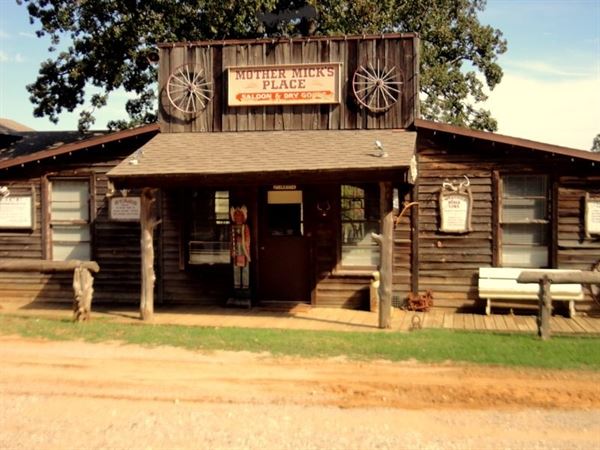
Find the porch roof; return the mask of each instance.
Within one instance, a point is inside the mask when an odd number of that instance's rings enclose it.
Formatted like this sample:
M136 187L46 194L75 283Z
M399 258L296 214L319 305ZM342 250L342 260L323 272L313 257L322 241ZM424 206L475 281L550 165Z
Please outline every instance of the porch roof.
M163 179L171 177L249 174L271 174L301 172L328 172L350 170L398 169L408 167L415 150L416 133L402 130L334 130L235 132L189 133L160 133L108 173L111 178L123 180L148 179ZM388 157L381 157L375 141L380 142Z

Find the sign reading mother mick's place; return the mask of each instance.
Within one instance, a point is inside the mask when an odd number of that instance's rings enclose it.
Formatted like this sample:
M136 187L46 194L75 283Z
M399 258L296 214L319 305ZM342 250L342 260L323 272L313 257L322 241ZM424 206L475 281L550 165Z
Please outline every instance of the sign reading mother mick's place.
M266 66L228 67L228 106L281 105L308 104L328 104L340 102L340 81L341 63L320 63L314 64Z

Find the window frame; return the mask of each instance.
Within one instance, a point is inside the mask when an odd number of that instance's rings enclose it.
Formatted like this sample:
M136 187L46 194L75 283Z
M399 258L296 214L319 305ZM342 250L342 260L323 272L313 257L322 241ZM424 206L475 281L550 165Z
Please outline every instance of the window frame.
M374 270L377 270L379 264L357 265L348 264L343 262L343 237L342 226L344 222L342 216L343 211L342 204L343 203L342 190L342 186L352 186L359 187L368 185L376 188L377 194L375 197L377 206L377 220L364 219L363 223L377 222L378 230L375 232L380 233L382 228L381 213L381 188L379 182L348 182L339 184L337 196L338 208L336 227L337 229L336 234L338 242L336 247L337 259L337 263L333 273L340 275L371 275ZM380 249L375 241L372 241L373 248L377 248L376 252L379 253ZM371 232L368 232L369 239Z
M43 217L46 219L44 228L45 234L45 259L50 260L55 260L54 249L55 241L53 228L63 226L87 226L89 235L89 240L78 242L87 243L89 247L89 257L91 261L95 259L94 231L95 213L95 179L92 174L87 176L57 176L45 177L43 182L44 196ZM74 182L87 183L87 220L77 219L66 220L60 219L56 220L52 218L53 188L55 182Z
M539 245L531 244L522 246L532 248L546 248L546 264L542 266L536 266L518 265L521 267L534 269L539 268L548 268L553 267L553 241L554 239L553 220L555 196L553 179L548 173L527 173L501 172L496 174L497 198L497 207L495 210L496 227L495 239L497 252L497 256L494 261L496 266L501 267L517 267L513 264L506 265L504 262L504 246L512 244L505 244L504 225L545 225L545 231L546 241L544 245ZM545 178L545 196L528 195L526 196L515 196L515 198L530 199L543 199L545 203L544 211L545 219L540 219L516 221L504 220L505 198L505 191L506 179L510 177L528 177Z
M189 205L191 211L190 215L181 219L185 222L184 247L185 256L184 265L186 267L225 266L231 264L231 221L229 215L231 204L231 189L216 187L195 188L191 192L184 196L185 200L184 204ZM208 199L211 194L214 201L214 216L213 223L204 226L211 226L213 233L216 233L219 227L226 229L227 239L222 241L212 241L192 239L195 217L193 201L193 197L195 192L202 192L207 194L203 197ZM191 243L217 243L226 244L222 247L226 248L227 258L227 262L223 261L192 261ZM216 209L217 203L217 193L227 192L227 213L226 217L218 217Z

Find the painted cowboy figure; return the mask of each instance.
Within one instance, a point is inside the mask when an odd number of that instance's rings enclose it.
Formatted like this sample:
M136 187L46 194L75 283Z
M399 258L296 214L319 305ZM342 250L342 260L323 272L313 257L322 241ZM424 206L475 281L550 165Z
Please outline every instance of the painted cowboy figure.
M234 276L234 293L235 297L249 297L249 276L250 250L250 230L246 223L247 219L247 209L245 205L240 207L230 207L230 216L232 221L231 230L231 253Z

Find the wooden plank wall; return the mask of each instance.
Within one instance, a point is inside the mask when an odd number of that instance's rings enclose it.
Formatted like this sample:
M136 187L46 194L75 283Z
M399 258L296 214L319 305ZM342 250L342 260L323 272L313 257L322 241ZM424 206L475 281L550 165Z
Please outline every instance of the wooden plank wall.
M159 232L160 236L155 236L155 239L160 240L162 248L162 256L158 263L162 285L160 294L165 304L200 305L211 305L223 303L230 293L231 283L231 267L222 265L204 265L200 266L188 265L186 261L185 218L189 212L182 204L185 192L177 190L164 190L161 197L161 217L162 221Z
M101 270L95 277L94 291L94 302L135 304L139 302L139 275L140 271L139 248L139 224L134 222L117 222L109 220L107 192L108 180L105 173L148 140L150 135L134 140L121 143L106 144L104 148L92 151L82 150L72 154L60 156L50 162L46 160L4 172L0 178L0 184L9 186L14 195L30 193L33 186L35 193L35 231L0 231L0 258L46 259L44 246L49 245L44 238L46 222L43 218L44 178L50 179L63 177L72 178L82 178L90 180L91 223L93 259L99 263ZM72 274L65 273L53 274L16 273L0 272L0 301L17 303L23 306L30 304L38 305L45 302L72 302Z
M159 72L160 100L159 112L162 132L199 132L289 130L342 129L406 128L413 123L417 106L417 59L415 55L418 40L412 35L400 38L353 38L305 39L254 41L232 44L217 42L210 44L161 47ZM311 105L252 107L228 107L226 93L226 68L232 66L276 65L320 62L342 62L342 78L341 103L337 105ZM353 94L351 83L355 70L362 64L376 60L386 61L389 67L394 66L402 70L403 80L401 99L385 113L373 114L358 106ZM183 113L171 106L167 96L166 83L171 73L184 64L204 66L208 79L213 83L214 95L207 108L194 117Z
M558 178L558 231L557 260L560 268L582 270L590 270L592 266L600 261L600 236L586 237L584 226L585 202L585 194L600 195L600 176L585 176L587 177L565 175ZM600 312L600 305L593 302L589 289L585 288L588 301L577 305L577 311Z
M494 266L494 232L495 204L494 173L525 174L545 174L558 185L558 220L552 226L558 229L559 241L555 255L550 256L550 261L556 261L556 268L568 268L587 269L600 258L600 245L597 239L582 239L583 215L582 208L584 191L595 192L600 191L600 178L596 175L597 171L590 163L547 153L476 141L469 138L431 133L420 129L418 141L419 186L418 190L419 212L418 256L419 262L419 292L432 289L435 308L483 312L483 302L478 298L477 283L477 268ZM463 235L439 233L438 194L444 181L461 180L464 174L469 177L473 195L472 232ZM580 307L586 311L595 307L590 300Z

